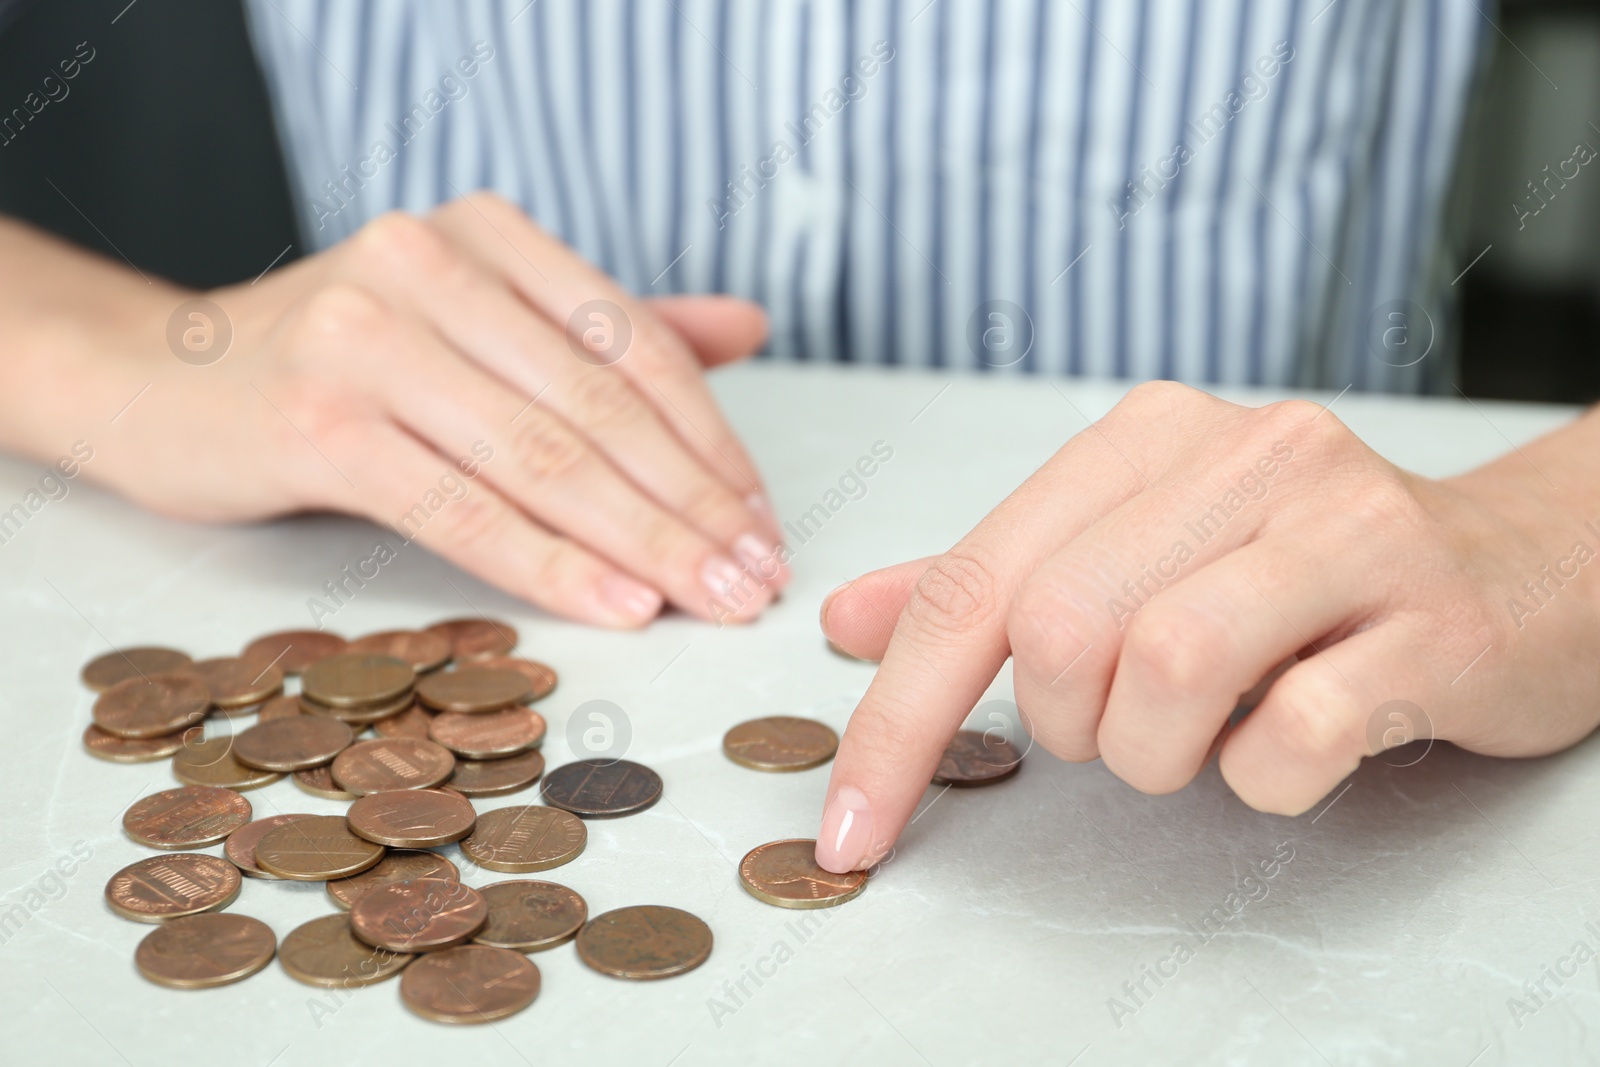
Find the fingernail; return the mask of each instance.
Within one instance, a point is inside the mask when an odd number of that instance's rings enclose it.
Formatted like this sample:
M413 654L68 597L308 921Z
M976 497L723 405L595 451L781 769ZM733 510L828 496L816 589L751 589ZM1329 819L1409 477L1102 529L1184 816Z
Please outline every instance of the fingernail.
M702 583L714 597L723 598L730 597L740 586L745 573L731 560L716 555L706 560L702 568L701 577Z
M870 847L873 820L868 799L862 791L850 784L838 789L825 812L815 854L818 865L835 873L845 873L856 869L864 862Z
M759 515L769 518L774 514L770 503L764 494L757 492L748 495L745 500L748 507Z
M733 546L735 553L744 564L747 571L765 583L770 583L779 589L786 584L789 576L783 560L783 551L781 546L752 532L748 532L737 539Z
M600 591L603 601L627 615L642 619L652 618L662 610L663 598L659 592L630 577L620 574L612 574L603 581Z
M851 583L847 581L836 587L826 595L822 603L819 614L819 621L822 629L827 632L827 617L832 604L835 600Z

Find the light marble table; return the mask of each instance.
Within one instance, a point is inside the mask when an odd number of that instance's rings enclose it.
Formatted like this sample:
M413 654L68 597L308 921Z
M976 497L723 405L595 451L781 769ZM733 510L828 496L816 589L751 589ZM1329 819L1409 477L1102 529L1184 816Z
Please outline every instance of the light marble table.
M400 1005L396 981L334 996L291 981L276 965L240 984L206 992L168 992L138 977L131 956L149 927L115 918L101 900L109 875L149 852L121 836L118 816L135 797L175 784L165 763L121 767L88 758L78 743L92 703L76 671L111 644L166 643L202 655L231 654L259 632L308 623L307 601L335 571L369 554L377 528L329 516L226 529L164 521L78 482L0 549L0 714L3 718L0 970L0 1060L7 1064L557 1064L845 1063L862 1065L1003 1063L1544 1064L1600 1060L1600 969L1587 962L1522 1019L1508 1003L1583 942L1600 949L1600 746L1592 740L1551 759L1505 763L1438 746L1411 768L1368 761L1332 806L1293 820L1254 813L1232 797L1213 767L1176 796L1144 797L1096 765L1066 765L1036 750L1016 779L986 790L930 792L896 855L855 903L815 914L777 910L751 899L736 883L735 862L756 843L815 833L828 770L765 776L731 764L719 750L725 728L757 714L809 714L842 730L873 669L829 653L814 621L824 593L862 570L943 549L1125 388L1117 384L757 367L719 374L716 388L768 474L784 518L806 513L878 441L894 456L797 551L793 589L758 625L720 630L675 616L633 635L598 632L554 621L409 547L327 624L349 635L476 611L505 617L521 628L524 652L558 667L562 683L541 706L552 725L545 752L554 766L570 757L564 731L573 708L593 698L617 703L632 722L632 755L663 774L666 800L641 816L591 823L587 853L547 876L578 889L596 912L644 901L675 905L704 917L717 938L709 962L689 975L656 983L624 983L587 970L569 946L536 955L545 983L533 1008L491 1027L453 1028L421 1022ZM1333 409L1385 455L1427 475L1461 471L1570 418L1571 409L1350 395ZM264 919L280 936L329 909L320 885L247 881L232 910ZM259 813L342 810L282 782L248 794ZM0 510L21 498L40 471L0 460ZM534 799L530 794L480 802L480 810ZM505 877L464 868L469 885ZM1011 695L1006 673L988 696ZM113 425L95 448L116 448ZM1122 986L1144 979L1137 1002Z

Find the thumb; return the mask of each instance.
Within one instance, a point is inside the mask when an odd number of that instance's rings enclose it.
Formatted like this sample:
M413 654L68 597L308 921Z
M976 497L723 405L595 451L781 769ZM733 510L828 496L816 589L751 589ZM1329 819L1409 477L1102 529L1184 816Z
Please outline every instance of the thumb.
M651 298L647 302L651 310L677 332L697 355L702 365L709 369L746 358L764 345L768 336L767 316L759 305L737 298L714 294Z
M820 619L824 635L843 651L860 659L876 662L883 658L897 621L917 582L936 557L925 557L868 573L835 589L823 602Z

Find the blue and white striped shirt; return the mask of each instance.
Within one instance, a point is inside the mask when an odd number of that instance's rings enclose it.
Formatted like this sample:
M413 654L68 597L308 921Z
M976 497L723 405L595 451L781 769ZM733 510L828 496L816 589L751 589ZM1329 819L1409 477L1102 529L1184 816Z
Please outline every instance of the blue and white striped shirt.
M725 291L762 302L773 320L772 357L987 370L1409 391L1447 388L1451 375L1443 221L1466 106L1490 22L1471 0L588 0L250 0L252 32L269 80L307 242L325 248L392 207L420 211L476 188L492 188L523 205L539 223L639 293Z

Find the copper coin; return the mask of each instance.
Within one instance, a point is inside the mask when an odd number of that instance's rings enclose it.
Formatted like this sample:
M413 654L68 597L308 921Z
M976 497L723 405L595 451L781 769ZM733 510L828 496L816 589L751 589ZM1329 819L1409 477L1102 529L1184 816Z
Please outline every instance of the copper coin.
M118 915L137 922L156 923L224 908L238 896L242 882L239 870L230 862L213 856L196 853L179 853L152 857L131 864L116 873L106 885L105 896L108 906Z
M525 789L543 774L545 763L543 756L535 749L512 757L482 761L458 760L448 785L466 795L474 797L490 797L507 795Z
M314 816L277 827L266 833L256 845L256 863L263 869L281 878L299 881L314 881L347 877L373 867L384 855L383 847L358 837L349 831L345 816Z
M489 907L487 922L473 938L474 943L526 952L539 951L556 946L574 938L587 919L587 905L583 898L570 888L549 882L529 880L511 880L491 884L479 890Z
M401 980L401 999L411 1011L431 1021L454 1024L492 1022L525 1009L536 999L540 988L539 968L519 952L479 945L465 945L424 956L408 967Z
M297 717L302 714L299 697L294 695L281 695L271 699L262 705L258 714L258 723L280 719Z
M659 800L663 791L662 779L650 768L628 760L589 759L565 765L549 773L542 784L543 797L547 803L586 818L623 816L647 809Z
M83 746L90 755L113 762L122 763L148 762L168 757L183 746L182 732L145 738L124 738L107 732L92 723L85 730L82 737Z
M428 627L426 631L441 636L450 643L452 658L460 663L505 655L514 649L518 642L518 633L514 627L502 621L485 618L461 618L441 621Z
M933 780L935 784L958 786L978 786L991 784L1012 776L1019 769L1022 755L1013 744L996 735L974 730L961 730L956 733L941 758Z
M190 785L222 787L235 790L246 790L270 784L280 779L283 774L247 766L237 760L233 753L234 738L230 734L204 738L201 728L196 727L187 732L182 747L173 757L173 773L178 780Z
M157 792L139 800L127 809L122 820L124 831L134 841L154 848L176 850L211 845L222 841L231 833L250 821L252 810L249 801L231 789L193 785Z
M327 881L326 892L331 901L339 907L348 910L360 896L375 886L398 881L429 878L459 881L459 871L449 860L438 854L425 850L390 850L377 865L355 876Z
M331 763L334 758L354 741L354 733L349 726L335 719L324 719L306 715L260 723L245 730L234 739L234 755L242 764L272 771L288 772Z
M253 821L230 834L224 844L224 853L228 860L245 875L268 880L278 880L278 876L259 867L256 861L256 847L265 834L278 827L296 821L316 817L309 814L279 814Z
M83 667L80 678L87 687L97 692L102 692L128 679L175 671L192 663L191 657L183 652L163 647L137 647L116 650L96 658Z
M844 874L835 874L820 867L815 860L816 841L812 839L791 839L761 845L747 853L739 867L740 880L745 889L759 900L780 907L796 909L814 909L835 906L855 898L864 890L867 880L866 872L854 871Z
M380 737L410 737L420 739L429 739L429 727L435 715L413 700L400 714L384 718L372 724L374 730Z
M337 786L333 781L329 765L294 772L292 776L295 785L309 794L327 799L348 801L356 799L356 794L347 792Z
M272 930L259 920L238 914L207 913L174 920L153 931L142 940L135 953L135 963L141 974L156 984L181 989L214 987L241 980L265 967L272 959L276 945Z
M126 679L107 689L97 699L93 707L94 722L107 732L121 737L142 738L171 734L202 721L211 705L210 693L200 679L188 673L170 672Z
M349 912L350 927L358 938L373 946L397 952L430 952L465 943L483 926L489 910L480 893L458 881L424 878L393 882L373 887L356 900Z
M479 713L497 710L523 701L531 695L532 685L520 671L482 667L473 665L428 676L417 682L417 697L424 705L442 712Z
M294 979L313 986L348 989L370 985L398 975L415 957L373 947L355 938L347 915L340 913L320 917L303 924L286 936L278 950L279 965Z
M508 873L529 873L550 869L570 862L583 852L587 841L587 830L582 821L570 813L549 807L529 805L495 809L481 814L472 833L459 845L463 855L476 864L489 870Z
M346 652L321 659L309 667L302 676L302 693L320 705L335 707L356 707L394 701L412 688L415 682L415 671L406 661L387 655Z
M349 648L350 652L388 655L408 663L418 675L442 667L450 658L451 652L450 643L442 636L424 631L396 630L370 634L351 642Z
M471 833L477 815L469 800L436 790L420 789L380 792L361 797L350 806L347 817L351 831L361 837L382 845L409 848L432 848L460 840Z
M320 704L302 692L297 699L302 713L326 718L334 718L355 726L365 726L402 714L415 703L414 695L408 691L396 698L374 704L346 707L338 707Z
M471 665L485 668L517 671L527 677L532 690L522 703L530 703L547 697L557 687L558 677L555 671L547 665L527 659L507 656L497 656L476 661Z
M285 675L298 675L319 660L346 650L347 643L344 638L332 633L310 630L294 630L268 634L254 640L243 650L240 658L256 663L276 665Z
M212 702L220 709L241 708L259 704L282 691L284 674L277 666L259 664L239 657L220 657L195 662L183 670L197 675L210 692Z
M823 723L798 717L776 716L752 720L735 726L726 733L723 740L724 753L735 762L752 769L776 772L800 771L821 765L833 758L839 743L838 734Z
M664 978L684 973L697 967L709 957L713 941L711 930L703 921L688 912L668 906L644 905L621 908L605 913L588 922L577 936L577 953L584 963L603 973L622 978L642 980Z
M455 760L449 751L430 741L400 737L360 742L338 754L331 767L334 784L358 796L390 790L427 788L445 783L455 769Z
M543 741L546 731L546 721L540 713L527 707L517 706L480 714L442 713L432 720L429 729L429 738L451 750L458 757L468 759L491 760L515 755L536 747Z

